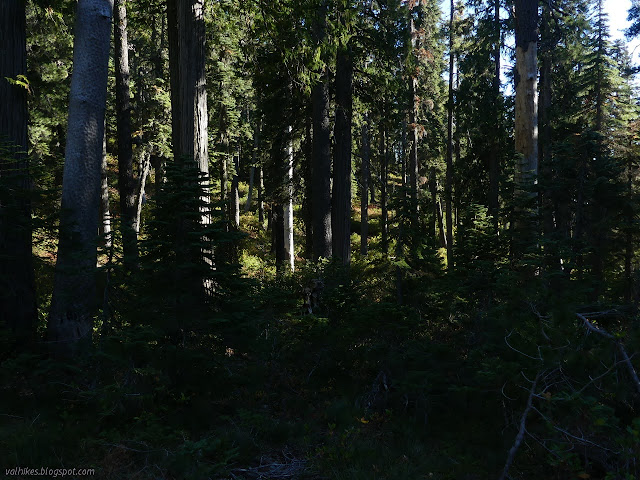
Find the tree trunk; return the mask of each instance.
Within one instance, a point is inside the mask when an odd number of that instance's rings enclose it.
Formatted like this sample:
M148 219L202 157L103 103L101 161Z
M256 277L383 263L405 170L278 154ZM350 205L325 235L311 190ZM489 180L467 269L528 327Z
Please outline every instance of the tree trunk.
M352 93L353 67L351 50L349 46L339 49L337 58L336 77L335 81L336 91L336 103L334 136L335 140L333 176L332 229L333 241L333 255L341 260L344 265L350 264L351 256L351 243L350 239L351 227L351 160L352 138L351 130L352 126Z
M409 186L411 203L410 210L411 226L415 233L418 228L419 211L418 194L419 160L418 162L418 144L419 138L417 121L419 100L417 96L417 92L418 82L416 73L409 78L409 95L411 103L409 113L409 123L411 147L409 163L409 174L410 184ZM411 41L413 50L417 49L417 32L412 18L410 21Z
M136 207L135 200L136 182L134 178L133 165L129 76L127 25L127 14L124 0L116 0L114 10L115 73L116 81L116 102L118 149L118 184L120 196L121 226L124 260L125 265L130 268L137 263L138 251L135 224Z
M259 168L258 195L258 203L259 223L260 229L265 230L264 220L265 222L264 213L264 198L263 200L264 192L264 180L263 169L261 165Z
M100 231L101 236L104 238L104 247L109 248L112 246L111 221L108 181L107 154L106 147L106 121L105 123L105 132L103 136L103 144L101 168L101 189L100 212L102 223L102 227Z
M381 185L380 189L381 199L381 217L380 221L381 229L381 237L382 249L385 254L387 254L389 245L388 236L388 209L387 200L388 164L387 149L386 128L381 125L380 128L380 152L381 174Z
M146 182L150 169L151 164L148 152L144 151L141 157L139 165L139 172L138 185L136 190L135 201L134 229L136 236L140 233L142 207L145 200L145 192Z
M328 67L325 67L322 77L312 88L313 121L313 180L312 184L313 234L313 259L332 257L331 204L331 177L330 124L329 114L330 106L330 100L328 84ZM326 19L328 4L327 0L323 0L317 11L314 36L317 44L321 45L326 39Z
M500 136L496 134L492 137L491 151L489 159L489 191L488 206L489 213L492 217L494 229L497 234L498 222L499 198L499 166L500 144ZM493 91L494 101L494 115L496 128L500 125L502 112L500 85L501 53L501 35L500 12L500 0L494 0L494 26L495 30L494 63Z
M32 237L29 169L27 125L27 88L8 80L20 80L19 75L26 76L26 25L25 2L21 0L5 0L0 3L0 148L5 158L0 159L0 320L6 321L10 328L21 335L30 336L34 331L37 319L37 309L32 254Z
M446 212L446 236L447 270L452 271L454 266L453 251L452 191L453 171L453 126L454 104L454 20L455 10L454 1L450 0L450 7L449 38L449 70L448 93L447 139L446 160L445 206Z
M365 114L362 128L361 179L361 187L360 191L361 203L361 244L360 251L362 255L367 255L368 251L368 231L369 227L368 222L368 184L370 176L370 151L369 126L369 121L368 114Z
M178 16L177 4L178 0L167 0L167 30L169 57L170 91L171 109L172 143L172 150L175 162L179 159L180 136L181 132L180 121L181 117L180 90L180 54L178 24L177 16Z
M287 144L286 167L286 197L283 210L284 232L284 240L285 260L292 273L295 267L294 236L294 230L293 217L294 213L293 202L293 180L294 176L293 159L293 148L291 136L292 129L289 125L286 140Z
M538 169L538 129L537 125L538 107L537 82L537 40L538 0L515 0L516 35L515 112L515 143L516 151L522 157L518 160L515 179L516 187L516 195L523 199L530 199L534 197L531 192Z
M429 176L429 191L431 199L431 203L432 211L429 220L428 231L428 235L432 236L434 240L434 246L436 243L435 238L436 240L438 233L437 229L436 224L439 219L438 214L438 209L439 205L437 188L436 167L431 165ZM441 247L445 245L441 242Z
M74 68L70 91L68 128L65 150L66 154L63 179L59 245L48 333L49 339L59 351L72 353L80 341L90 342L96 308L96 280L95 275L97 248L96 236L99 210L101 166L110 40L111 18L113 7L113 0L78 0L76 15L73 62Z
M236 155L233 155L234 171L231 184L230 215L231 225L234 230L239 230L240 217L239 194L239 179L238 175L240 166L240 149Z
M305 258L313 258L313 216L312 199L313 171L312 166L313 162L312 147L312 118L311 109L308 107L305 124L304 166L304 199L302 207L302 213L305 231Z

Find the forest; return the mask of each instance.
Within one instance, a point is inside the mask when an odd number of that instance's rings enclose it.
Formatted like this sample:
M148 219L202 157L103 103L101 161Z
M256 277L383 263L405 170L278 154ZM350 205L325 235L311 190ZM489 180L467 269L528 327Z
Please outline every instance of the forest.
M640 477L640 246L640 67L633 64L629 43L640 36L640 3L631 2L625 39L613 39L602 0L0 0L0 473L9 478L82 478L155 480L400 479L482 480L577 479L632 480Z

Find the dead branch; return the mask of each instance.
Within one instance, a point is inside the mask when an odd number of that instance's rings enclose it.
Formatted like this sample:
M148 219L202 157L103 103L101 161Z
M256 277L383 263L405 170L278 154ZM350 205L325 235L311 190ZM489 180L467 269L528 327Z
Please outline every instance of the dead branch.
M529 396L527 401L527 405L521 417L519 431L515 439L514 443L509 452L505 466L499 480L503 480L507 477L509 469L513 462L516 454L523 440L526 430L526 420L529 413L533 406L532 403L540 373L538 372L529 392Z
M613 335L600 327L593 324L585 315L576 312L576 315L585 325L588 330L599 334L611 340L615 343L623 358L623 363L625 363L638 392L640 394L640 380L628 354L621 341ZM597 316L597 314L592 313L591 316Z

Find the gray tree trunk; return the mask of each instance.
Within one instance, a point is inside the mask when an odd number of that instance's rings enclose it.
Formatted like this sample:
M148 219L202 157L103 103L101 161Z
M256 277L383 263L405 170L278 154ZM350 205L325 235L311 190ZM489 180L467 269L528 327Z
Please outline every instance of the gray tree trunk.
M291 136L292 129L290 125L288 129L286 153L286 183L285 188L286 196L283 210L284 230L284 241L285 261L292 273L295 267L294 236L294 230L293 183L294 166L293 163L293 148Z
M73 72L70 95L68 128L66 140L58 253L48 330L49 339L60 352L73 352L80 342L90 341L96 308L96 269L98 216L100 199L100 182L108 67L113 0L78 0L76 15L73 64Z
M133 166L130 90L129 86L130 78L128 54L127 21L127 13L124 0L115 0L114 13L115 74L116 80L116 102L118 149L118 183L120 196L121 228L123 243L124 264L130 268L136 264L138 257L136 219L136 182L134 177Z
M32 335L37 319L37 312L32 255L32 233L29 194L30 189L27 129L27 89L8 80L19 80L17 75L26 75L26 27L25 2L21 0L3 0L0 4L0 156L0 209L0 321L6 321L10 327L21 335Z

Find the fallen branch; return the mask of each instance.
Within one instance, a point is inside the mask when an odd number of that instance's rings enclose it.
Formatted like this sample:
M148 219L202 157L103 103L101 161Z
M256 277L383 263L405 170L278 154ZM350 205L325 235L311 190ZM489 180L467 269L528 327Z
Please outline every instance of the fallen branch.
M520 419L520 427L514 443L509 452L505 466L499 480L503 480L507 478L508 472L514 460L516 454L523 440L526 430L526 420L529 413L532 408L532 404L535 391L540 374L540 371L536 376L530 389L526 407Z
M599 334L613 341L619 349L623 359L623 363L625 363L638 392L640 394L640 380L628 354L621 341L613 335L609 333L605 330L593 324L584 314L576 313L577 317L582 320L588 330ZM595 314L591 314L591 316L596 316Z

